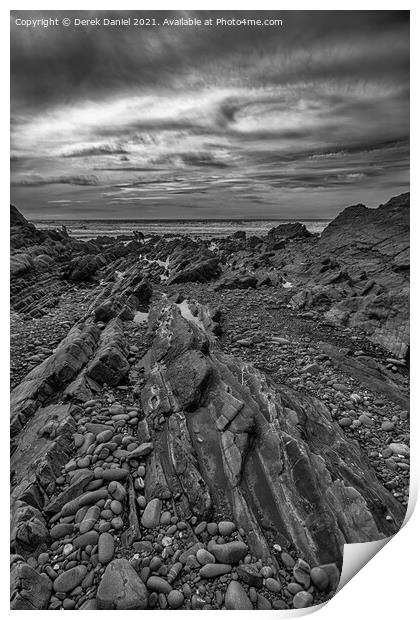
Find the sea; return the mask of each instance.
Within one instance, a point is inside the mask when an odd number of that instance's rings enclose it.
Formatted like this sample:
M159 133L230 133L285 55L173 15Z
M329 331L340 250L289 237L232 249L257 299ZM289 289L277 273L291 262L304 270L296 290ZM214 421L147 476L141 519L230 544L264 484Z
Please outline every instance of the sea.
M109 236L130 235L135 231L140 231L147 237L154 234L178 236L189 236L193 238L208 238L206 239L225 237L233 234L238 231L244 231L249 235L264 235L272 228L281 224L293 223L298 221L305 225L310 233L320 234L331 220L318 219L310 220L293 220L289 219L277 220L169 220L47 220L33 219L32 222L37 228L45 230L55 230L65 226L69 235L80 240L87 240L102 236Z

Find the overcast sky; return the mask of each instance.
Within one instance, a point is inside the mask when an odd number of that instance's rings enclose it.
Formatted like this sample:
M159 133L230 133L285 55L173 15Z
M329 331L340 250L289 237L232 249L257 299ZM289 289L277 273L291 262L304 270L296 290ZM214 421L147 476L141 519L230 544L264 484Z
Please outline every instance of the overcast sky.
M142 12L14 11L11 16L12 52L11 90L12 94L12 200L28 218L330 218L348 205L360 202L373 207L408 188L409 142L409 33L408 12L224 12L146 12L161 22L168 16L281 18L284 26L250 27L48 27L27 28L15 25L16 18L65 17L134 17Z

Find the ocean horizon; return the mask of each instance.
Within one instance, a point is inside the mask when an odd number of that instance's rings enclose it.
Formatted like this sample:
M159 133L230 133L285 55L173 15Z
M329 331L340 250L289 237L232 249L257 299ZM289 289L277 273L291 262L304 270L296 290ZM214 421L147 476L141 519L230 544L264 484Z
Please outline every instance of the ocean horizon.
M186 220L176 219L79 219L54 219L50 220L34 218L30 221L40 229L45 230L59 229L65 225L69 235L75 238L87 240L100 236L109 236L130 235L135 231L141 231L145 236L154 234L165 235L188 236L207 238L229 236L240 230L250 235L258 235L265 234L272 228L281 224L297 222L304 224L311 233L320 234L332 219L302 219L298 218L264 219L235 219L231 218L221 219L190 219Z

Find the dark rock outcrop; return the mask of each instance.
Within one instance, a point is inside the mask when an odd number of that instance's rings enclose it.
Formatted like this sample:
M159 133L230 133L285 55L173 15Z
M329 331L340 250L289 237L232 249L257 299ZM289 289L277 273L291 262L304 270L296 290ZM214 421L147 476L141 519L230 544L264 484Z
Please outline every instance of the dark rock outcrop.
M163 414L169 417L166 431L157 439L159 448L153 457L160 461L160 468L173 493L178 488L185 496L185 510L204 519L210 496L217 511L229 514L245 529L253 552L260 557L270 556L269 540L274 538L282 545L291 541L304 556L317 563L338 561L345 543L379 539L396 531L403 519L403 510L390 494L382 487L356 443L348 440L335 424L321 402L301 395L288 388L272 384L255 368L219 351L211 334L205 332L200 321L180 312L176 306L160 305L151 314L156 335L147 364L148 382L142 393L143 407L149 419L155 421ZM204 383L194 374L180 380L179 373L172 371L186 353L202 356L209 377ZM195 395L185 408L185 393ZM192 449L197 459L188 459Z
M120 319L114 318L107 326L102 333L100 339L98 349L95 356L88 366L86 371L88 376L99 385L107 384L116 386L127 373L129 369L124 336L122 326Z
M62 341L53 354L27 374L22 383L13 390L11 396L11 431L12 437L24 427L27 421L41 405L45 403L56 391L64 388L75 376L86 363L93 352L99 337L100 331L94 324L87 322L82 322L71 329L66 338Z
M207 282L217 277L221 271L218 258L210 258L199 262L190 267L177 272L170 276L167 284L173 284L187 282Z

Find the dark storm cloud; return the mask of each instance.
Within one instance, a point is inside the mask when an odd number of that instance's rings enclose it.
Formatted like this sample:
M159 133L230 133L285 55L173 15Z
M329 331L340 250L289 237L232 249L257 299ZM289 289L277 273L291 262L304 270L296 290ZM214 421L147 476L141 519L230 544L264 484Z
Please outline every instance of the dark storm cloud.
M12 11L12 93L16 103L23 99L35 103L91 96L96 98L115 89L130 89L142 86L166 86L175 82L178 75L182 78L185 73L197 70L196 82L202 81L201 66L209 60L216 65L228 55L241 56L241 66L252 69L253 57L272 50L285 50L287 54L281 66L267 71L271 83L275 76L279 82L325 77L342 77L347 74L364 78L370 76L379 77L408 72L407 51L407 12L384 11L358 12L344 11L284 12L267 12L269 16L283 19L285 24L279 33L279 27L252 28L248 27L204 28L160 28L152 29L90 27L27 28L17 27L13 21L18 17L28 18L76 16L82 18L101 17L118 18L138 15L138 12L124 11L113 12L81 11ZM162 21L165 17L194 16L264 18L268 15L264 12L199 11L173 12L158 11L147 15ZM359 49L373 37L376 42L376 55L367 55L360 66L355 65ZM341 42L348 43L348 53L327 58L316 56ZM259 74L259 81L263 83L266 75Z
M44 203L43 190L55 205L77 203L62 191L89 192L87 209L106 211L108 203L127 205L124 216L130 215L130 200L143 205L141 213L149 213L148 200L163 214L168 210L207 210L206 216L237 214L252 207L252 197L267 206L267 214L282 208L292 211L319 193L312 203L329 212L350 196L351 202L382 199L383 191L408 185L409 51L408 12L383 11L207 12L147 12L159 22L166 17L282 18L284 27L188 27L124 28L90 27L18 28L13 20L45 17L114 18L133 17L133 12L64 11L14 11L11 18L13 184L19 200L26 199L35 211ZM199 193L201 202L186 204L177 201L176 195L193 196Z
M121 146L117 146L106 144L103 145L95 146L83 148L75 149L63 154L63 157L84 157L102 155L107 155L126 154L129 152Z
M12 185L26 187L36 187L46 185L50 185L63 184L81 186L93 186L98 185L98 179L94 175L66 176L44 176L35 174L24 176L16 180L12 180Z

